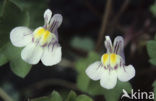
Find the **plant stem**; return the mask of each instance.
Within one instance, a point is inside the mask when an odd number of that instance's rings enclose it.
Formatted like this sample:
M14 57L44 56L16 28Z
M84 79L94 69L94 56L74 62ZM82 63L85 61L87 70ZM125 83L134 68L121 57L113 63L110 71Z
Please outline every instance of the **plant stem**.
M121 7L119 11L115 17L112 22L112 26L111 24L112 27L111 32L113 32L114 28L114 26L116 26L120 17L124 11L125 11L129 4L130 0L125 0Z
M13 100L1 87L0 89L0 97L5 101L13 101Z
M1 8L0 17L3 17L4 11L6 7L8 0L4 0Z
M50 85L53 86L51 85L55 86L53 85L61 86L66 88L71 89L78 91L80 91L74 83L67 81L59 79L45 79L47 80L43 80L31 85L31 86L26 87L24 90L30 89L34 88L32 89L38 88L36 89L40 88L40 89Z
M107 0L107 2L105 10L103 16L102 24L100 30L98 37L97 44L96 45L96 49L94 50L99 51L100 50L101 44L104 38L103 39L104 35L105 31L106 33L106 29L108 21L109 16L111 11L111 5L112 7L111 3L112 5L112 0Z

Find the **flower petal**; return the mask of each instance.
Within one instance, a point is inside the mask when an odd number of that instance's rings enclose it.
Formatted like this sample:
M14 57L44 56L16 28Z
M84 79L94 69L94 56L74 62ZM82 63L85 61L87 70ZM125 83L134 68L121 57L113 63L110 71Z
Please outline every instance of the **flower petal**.
M128 81L134 77L135 75L135 70L133 66L132 65L128 65L128 66L118 68L117 72L118 78L119 80L124 82Z
M52 18L50 22L51 28L50 26L50 30L53 34L55 32L62 23L63 18L61 14L55 14Z
M104 38L106 39L104 43L105 43L105 46L107 50L107 53L112 53L113 49L112 47L112 43L110 38L111 37L107 36Z
M124 40L122 36L117 36L114 40L113 46L114 48L114 53L119 54L123 59L125 62L124 49Z
M96 62L95 62L89 66L86 70L86 73L89 77L90 78L93 80L99 80L100 79L102 74L104 70L104 68L101 63L102 62L98 61Z
M57 64L61 61L62 54L61 49L61 47L56 45L53 47L52 45L48 48L49 47L45 47L42 58L41 59L42 63L47 66L51 66Z
M101 86L107 89L111 89L114 88L117 82L117 75L115 71L114 70L110 70L109 72L109 70L105 70L102 75L100 82Z
M54 33L58 42L59 39L58 38L58 31L56 29Z
M48 24L50 21L52 15L52 11L49 9L48 9L44 12L44 16L45 24Z
M28 63L31 64L37 64L41 58L43 53L43 51L42 47L41 47L38 45L34 43L30 43L22 50L21 55L22 59Z
M11 30L10 35L10 39L13 45L18 47L22 47L27 45L32 39L32 33L31 35L32 32L29 28L25 27L21 27L23 26L19 27L15 27L15 28Z

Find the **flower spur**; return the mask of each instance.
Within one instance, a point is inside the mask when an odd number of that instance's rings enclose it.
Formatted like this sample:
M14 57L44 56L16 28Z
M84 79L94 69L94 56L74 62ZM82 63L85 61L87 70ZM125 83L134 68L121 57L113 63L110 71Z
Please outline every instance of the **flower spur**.
M61 51L61 47L59 43L58 42L58 35L57 30L61 24L63 19L61 15L60 14L56 14L52 16L52 11L49 9L47 9L44 13L44 22L45 22L44 26L39 27L32 31L28 28L23 26L17 27L11 30L10 35L10 39L12 44L17 47L26 47L22 50L21 55L22 59L28 63L31 64L36 64L41 60L44 65L49 66L55 65L61 61L62 52Z
M131 65L125 66L125 61L124 52L124 41L122 37L121 36L117 36L114 41L113 46L109 36L106 36L105 45L107 52L101 56L101 61L97 61L92 64L86 69L86 73L90 79L91 78L93 80L100 80L100 85L105 88L107 89L111 89L114 88L117 82L117 78L118 79L123 82L129 81L131 79L135 76L135 70L133 66Z

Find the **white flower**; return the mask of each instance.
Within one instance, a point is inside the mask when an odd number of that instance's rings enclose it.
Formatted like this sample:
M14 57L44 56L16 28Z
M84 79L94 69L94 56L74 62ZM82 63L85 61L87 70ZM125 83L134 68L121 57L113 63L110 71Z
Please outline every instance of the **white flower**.
M105 44L106 50L107 48L107 53L103 54L101 58L101 61L97 61L90 65L86 70L86 74L93 80L100 80L100 85L105 88L107 89L111 89L115 87L118 79L123 82L129 81L131 79L135 76L135 70L133 66L131 65L125 66L125 62L124 55L123 50L124 52L124 41L122 37L121 36L117 36L114 41L113 46L109 36L106 36Z
M49 9L47 9L44 13L44 18L45 22L44 26L39 27L37 28L33 31L32 32L29 28L21 26L19 27L15 27L15 28L11 30L10 34L10 38L13 45L17 47L24 47L24 48L21 53L21 56L23 60L30 64L36 64L41 60L43 64L47 66L51 66L56 64L60 62L62 56L61 47L58 42L58 35L57 30L60 25L61 25L63 17L59 14L55 14L52 18L52 11Z

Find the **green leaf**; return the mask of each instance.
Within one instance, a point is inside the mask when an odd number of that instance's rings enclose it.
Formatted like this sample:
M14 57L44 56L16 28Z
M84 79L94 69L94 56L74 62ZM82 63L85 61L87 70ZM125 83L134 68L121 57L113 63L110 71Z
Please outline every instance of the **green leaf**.
M4 12L5 9L7 4L7 0L3 0L3 1L4 2L0 1L0 18L3 16Z
M87 59L80 59L80 60L76 62L76 69L78 70L79 74L77 77L77 84L78 88L82 90L82 91L86 91L90 80L85 73L85 70L88 65L87 63Z
M51 95L39 98L32 99L31 101L63 101L61 96L60 95L57 91L53 91Z
M77 83L78 88L82 90L82 91L86 91L88 87L90 79L88 77L85 72L86 68L92 63L98 60L100 60L100 58L99 54L98 54L95 52L91 52L87 55L89 56L85 59L81 59L77 61L75 65L78 72Z
M147 49L148 53L151 58L155 58L156 56L156 41L150 40L152 41L148 41L147 45Z
M70 91L65 101L75 101L77 95L76 94L74 91Z
M60 95L57 91L53 91L51 95L51 100L49 101L62 101L62 97Z
M150 10L155 17L156 15L156 3L154 3L154 4L150 6Z
M29 64L28 64L21 59L21 48L17 48L12 45L11 43L7 43L2 49L3 49L3 52L4 54L7 58L10 63L11 70L18 76L23 78L28 74L31 69L32 66Z
M153 85L152 83L154 94L154 101L156 101L156 81L154 81Z
M128 92L130 92L132 88L130 83L128 82L122 82L118 81L116 87L112 89L108 90L100 86L100 82L98 81L91 81L89 86L88 89L88 93L95 96L96 95L104 95L106 100L107 101L118 101L120 96L122 92L122 89L124 89Z
M22 7L26 10L29 11L30 19L30 23L29 27L33 29L37 28L38 27L43 25L44 24L44 20L43 16L44 12L47 8L48 4L48 0L38 0L37 2L35 1L29 1L21 3ZM35 6L35 10L34 8Z
M87 51L93 50L95 45L94 44L93 40L87 37L86 38L74 37L71 42L71 46L73 47Z
M31 65L26 63L22 60L19 58L18 59L10 61L10 66L12 71L18 76L24 78L30 71L32 66ZM18 62L17 63L17 61L18 61Z
M156 58L153 58L149 60L150 63L154 65L156 65Z
M27 2L24 2L24 0L23 1L19 0L8 0L11 2L19 8L21 9L19 10L24 10L24 8L22 4Z
M150 64L151 62L154 66L156 63L155 59L156 61L156 41L152 40L151 40L147 42L147 50L148 54L151 59L150 60Z
M10 32L14 27L19 26L28 26L30 21L29 14L27 11L21 11L20 8L19 8L13 3L8 0L4 0L4 3L2 4L5 4L3 8L4 8L3 11L3 13L1 13L0 26L0 47L2 46L9 41L9 36ZM18 17L17 15L18 13Z
M5 3L4 1L5 6L2 8L6 8L3 11L4 13L9 14L11 15L12 13L13 17L12 16L8 16L11 17L12 17L13 21L12 19L12 22L16 21L14 22L21 22L19 23L23 22L24 24L25 26L29 26L30 28L34 28L33 29L43 25L44 23L43 15L45 10L47 9L48 1L49 0L38 0L38 2L34 1L26 1L22 0L24 1L18 0L4 0L8 2ZM26 16L28 18L26 19L30 21L28 21L27 21L26 25L24 20L22 21L19 19L25 19ZM20 12L16 13L18 8L19 12L20 11L24 13L22 17L21 16L20 18L21 14ZM16 23L16 26L20 26L23 25L23 24L19 24L17 25ZM15 9L16 6L17 9ZM15 15L18 14L18 16ZM15 16L16 16L15 19L14 16ZM11 3L11 7L10 5ZM35 6L35 10L34 8ZM15 7L12 7L13 6ZM13 11L14 10L16 11ZM4 14L3 15L4 17Z
M89 83L90 79L88 78L86 74L82 73L78 75L77 80L77 84L78 88L82 90L83 91L87 91L87 90Z
M129 94L132 88L130 83L128 82L120 82L119 80L115 88L111 90L107 90L104 94L106 101L115 101L119 100L121 93L122 95L122 90L125 89ZM113 97L112 98L112 96L113 96Z
M93 99L88 96L84 95L81 95L77 97L75 101L93 101Z
M7 63L8 61L7 57L5 55L1 53L0 54L0 66L1 66Z

